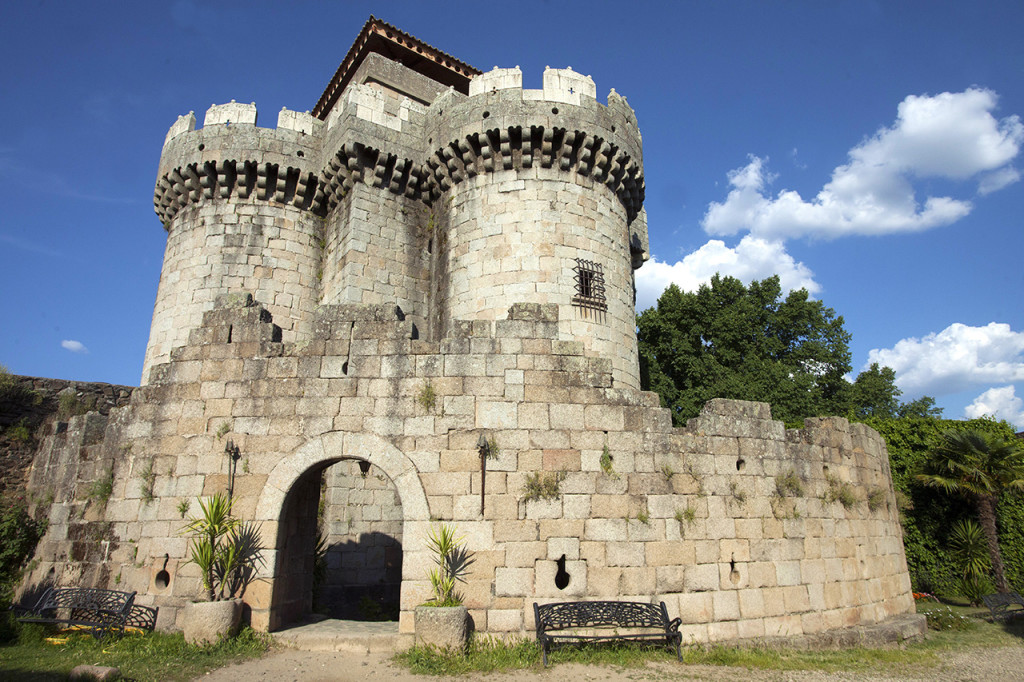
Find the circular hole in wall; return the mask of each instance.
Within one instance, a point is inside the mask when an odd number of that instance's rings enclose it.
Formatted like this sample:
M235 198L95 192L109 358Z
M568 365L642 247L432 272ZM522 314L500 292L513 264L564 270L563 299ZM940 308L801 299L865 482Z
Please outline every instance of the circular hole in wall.
M611 128L611 132L616 132L616 126L612 125Z
M296 152L297 157L301 157L300 158L304 157L304 152L300 150Z
M553 115L554 114L558 114L559 112L558 108L557 107L553 107L551 111Z
M201 144L197 147L199 151L203 151L205 148L205 144Z
M170 580L170 576L169 572L165 570L160 570L156 575L154 579L154 583L155 587L162 590L167 588L169 584Z
M348 369L348 363L349 362L345 361L342 366L342 368L343 374L347 375Z
M736 467L737 471L743 471L745 468L745 461L742 457L738 459L736 463Z
M482 115L484 119L488 118L490 114L489 111L484 111Z
M829 471L829 467L826 465L824 465L823 468L823 473L826 475L828 475Z

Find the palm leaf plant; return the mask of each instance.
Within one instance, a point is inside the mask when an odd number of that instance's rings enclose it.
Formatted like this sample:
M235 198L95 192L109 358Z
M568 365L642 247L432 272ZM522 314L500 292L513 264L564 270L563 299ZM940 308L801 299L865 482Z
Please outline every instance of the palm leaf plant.
M199 499L201 514L189 522L182 531L190 535L188 547L190 563L195 563L199 568L208 601L217 601L241 597L250 583L255 579L258 568L264 564L259 525L252 522L244 522L231 516L233 501L228 496L218 493L207 500Z
M943 432L940 444L932 450L916 480L924 485L967 497L973 505L984 534L997 589L1000 593L1010 591L999 546L996 519L996 510L1001 495L1024 489L1024 447L1019 443L994 434L976 430L953 431Z
M431 527L427 541L427 548L434 553L435 566L428 574L433 591L433 598L424 605L441 607L458 606L463 603L463 595L456 590L457 582L465 583L469 567L475 560L470 552L463 543L465 537L456 537L456 527L450 524L442 524L438 527Z

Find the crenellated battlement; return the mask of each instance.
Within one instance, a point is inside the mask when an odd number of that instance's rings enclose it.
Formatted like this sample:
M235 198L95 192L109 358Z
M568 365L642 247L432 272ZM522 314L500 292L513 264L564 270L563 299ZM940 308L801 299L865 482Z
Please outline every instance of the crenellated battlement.
M521 70L496 68L471 80L469 97L451 90L441 93L429 107L369 85L349 85L325 122L305 113L282 109L275 129L257 127L257 105L232 102L208 108L202 128L197 130L194 112L180 117L167 132L154 199L155 210L166 227L183 206L204 199L237 197L289 203L325 216L358 181L430 204L462 180L497 170L555 168L607 186L625 206L630 223L639 214L643 202L642 143L635 115L625 100L612 89L607 106L597 102L594 80L571 69L545 69L542 90L523 90ZM391 150L378 148L382 140L394 140ZM436 146L434 141L447 140L445 146Z
M233 100L229 103L220 105L213 104L207 111L204 119L203 128L220 125L228 126L232 125L256 126L258 112L255 103L245 104ZM278 116L277 129L294 131L304 135L317 135L324 123L307 112L298 112L283 108ZM196 131L196 119L193 110L186 115L179 116L178 120L171 126L165 139L165 147L173 139L183 134Z

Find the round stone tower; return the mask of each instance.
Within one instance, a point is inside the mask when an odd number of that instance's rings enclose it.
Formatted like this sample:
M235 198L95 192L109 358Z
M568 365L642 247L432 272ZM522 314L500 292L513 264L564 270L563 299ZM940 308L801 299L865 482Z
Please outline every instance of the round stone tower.
M201 325L203 313L211 308L219 294L249 292L272 314L274 322L296 341L308 335L317 299L323 224L315 209L322 122L311 116L282 109L276 129L256 128L256 105L233 103L213 106L206 113L203 129L195 130L195 117L191 114L179 118L169 131L162 151L154 202L168 237L141 383L147 383L151 367L168 361L171 349L188 344L189 332Z
M468 98L451 91L435 99L427 114L425 133L430 152L427 162L431 247L435 252L433 316L446 329L452 320L503 320L512 302L553 303L559 306L559 335L562 340L581 341L590 354L611 359L615 387L639 388L632 270L642 263L646 249L646 227L641 210L643 195L641 139L634 112L613 90L606 106L596 102L594 81L569 69L546 69L541 90L523 90L519 68L493 70L471 80Z

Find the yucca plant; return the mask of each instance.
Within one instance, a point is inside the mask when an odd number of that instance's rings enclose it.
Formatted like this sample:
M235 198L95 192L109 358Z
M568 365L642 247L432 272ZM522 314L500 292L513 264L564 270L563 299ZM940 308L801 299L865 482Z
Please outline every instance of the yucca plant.
M993 592L993 585L989 575L991 567L987 539L983 528L972 519L962 519L953 526L950 537L950 547L952 556L957 562L961 575L955 588L974 605L980 605L983 596Z
M191 535L189 542L189 562L197 565L200 569L204 588L209 602L241 597L250 583L254 580L258 569L264 563L260 534L260 525L231 517L232 499L219 493L206 500L198 499L202 514L190 520L182 532Z
M456 527L450 524L442 524L438 527L431 527L427 541L427 546L435 555L434 560L437 566L428 573L434 595L425 605L439 607L458 606L463 603L463 595L455 590L458 582L465 583L469 567L474 561L472 554L463 543L464 537L456 537Z

